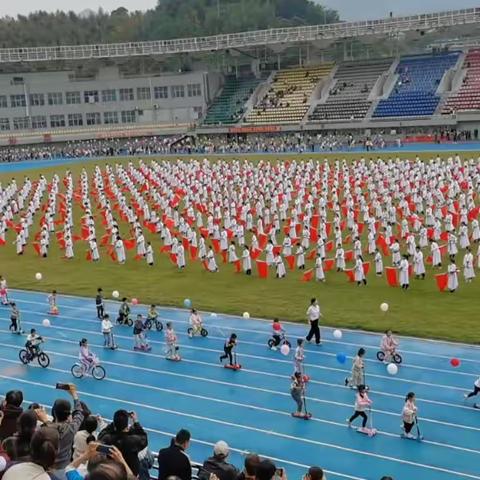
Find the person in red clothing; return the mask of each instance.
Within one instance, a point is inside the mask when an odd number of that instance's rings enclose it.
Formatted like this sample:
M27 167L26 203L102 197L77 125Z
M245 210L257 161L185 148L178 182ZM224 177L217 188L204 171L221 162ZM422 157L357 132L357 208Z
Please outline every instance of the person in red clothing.
M278 318L273 319L272 328L272 337L274 341L274 343L272 347L271 346L272 350L276 350L278 346L281 342L282 336L284 335L285 331L282 326Z

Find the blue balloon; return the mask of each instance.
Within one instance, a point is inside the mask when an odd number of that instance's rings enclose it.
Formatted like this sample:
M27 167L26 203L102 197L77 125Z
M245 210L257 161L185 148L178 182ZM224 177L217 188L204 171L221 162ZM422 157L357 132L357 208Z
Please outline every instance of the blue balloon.
M187 298L188 299L185 299L183 303L184 303L184 307L187 308L191 308L192 304L191 300Z
M337 361L341 364L345 364L347 359L346 355L343 353L337 353L336 356Z

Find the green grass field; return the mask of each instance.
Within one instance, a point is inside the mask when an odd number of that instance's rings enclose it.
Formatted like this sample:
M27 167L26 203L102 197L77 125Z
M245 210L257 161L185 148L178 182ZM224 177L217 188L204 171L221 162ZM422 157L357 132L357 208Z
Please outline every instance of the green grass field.
M286 279L278 280L272 277L266 280L233 273L233 266L219 263L220 272L214 275L204 271L199 262L187 262L187 268L180 273L170 262L167 256L159 254L160 240L154 239L155 267L150 267L143 261L133 261L134 251L127 252L128 260L124 266L113 263L102 247L100 263L90 263L85 260L86 242L75 243L75 260L68 261L61 258L63 253L58 247L56 240L52 236L49 257L44 259L37 256L31 245L32 237L39 227L31 229L31 239L24 256L15 256L14 233L8 232L6 246L0 247L0 273L7 278L10 288L32 289L46 291L56 288L58 292L94 297L97 287L102 286L107 295L115 289L127 297L136 297L143 303L181 306L184 298L190 298L198 309L241 315L246 310L252 316L269 318L276 317L301 322L305 321L305 311L312 296L319 298L324 316L323 323L328 325L379 331L390 328L404 335L408 335L480 343L480 330L478 326L480 315L479 288L478 283L465 284L461 276L459 290L454 294L438 292L430 268L425 281L411 279L411 287L409 291L388 287L385 279L369 274L367 287L360 287L348 282L345 273L327 272L327 283L301 282L299 271L287 272ZM54 172L62 176L68 167L77 179L82 165L59 166L10 174L0 174L2 185L14 176L20 183L26 174L35 179L40 172L50 178ZM77 205L74 215L78 234L81 211ZM389 313L380 312L379 304L386 301L390 306ZM104 234L103 228L97 219L97 239ZM43 280L39 282L34 279L35 272L43 273ZM94 161L83 164L89 171L94 167ZM430 158L431 154L420 154L421 158ZM385 266L391 261L385 258ZM314 262L308 261L307 268Z

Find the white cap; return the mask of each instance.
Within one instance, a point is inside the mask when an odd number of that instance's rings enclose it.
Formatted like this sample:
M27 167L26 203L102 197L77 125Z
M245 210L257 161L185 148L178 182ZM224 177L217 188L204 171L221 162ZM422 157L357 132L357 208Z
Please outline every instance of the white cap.
M224 441L218 441L214 446L214 455L216 456L220 456L227 457L229 454L229 448L228 444Z

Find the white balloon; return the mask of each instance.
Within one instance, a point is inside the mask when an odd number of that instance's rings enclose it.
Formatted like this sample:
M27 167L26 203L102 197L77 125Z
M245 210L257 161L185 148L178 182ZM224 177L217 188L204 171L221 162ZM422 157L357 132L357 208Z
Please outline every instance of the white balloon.
M250 318L250 314L248 312L244 312L243 314L243 318L247 319Z
M387 365L387 372L391 375L393 376L397 374L398 372L398 368L396 364L392 363L391 363Z
M389 308L389 305L387 303L383 303L380 305L380 309L384 312L387 312Z
M119 298L119 292L116 290L115 289L112 293L112 297L115 298Z
M35 275L36 280L42 280L42 274L39 272L38 271Z
M341 339L343 335L341 330L337 329L333 331L333 337L336 339Z
M287 344L283 344L280 349L280 351L283 355L287 356L290 352L290 348Z
M50 327L51 325L50 320L48 319L43 319L42 324L45 327Z
M218 315L214 312L213 311L210 315L211 317L216 318L217 316Z

